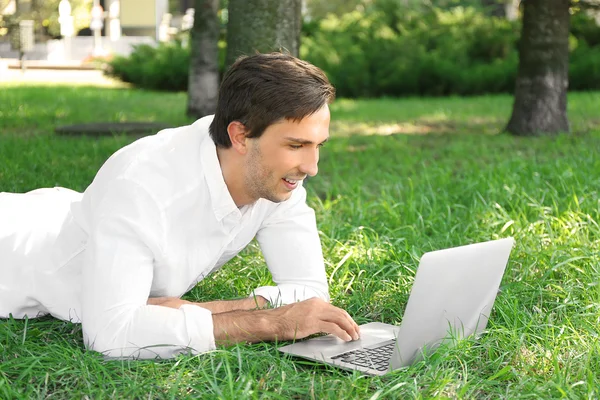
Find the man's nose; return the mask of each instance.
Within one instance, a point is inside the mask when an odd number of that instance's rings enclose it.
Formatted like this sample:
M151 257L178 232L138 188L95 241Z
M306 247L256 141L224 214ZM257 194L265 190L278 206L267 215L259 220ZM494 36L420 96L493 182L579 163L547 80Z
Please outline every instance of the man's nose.
M301 172L306 174L311 177L316 175L318 172L319 150L318 148L307 152L300 167Z

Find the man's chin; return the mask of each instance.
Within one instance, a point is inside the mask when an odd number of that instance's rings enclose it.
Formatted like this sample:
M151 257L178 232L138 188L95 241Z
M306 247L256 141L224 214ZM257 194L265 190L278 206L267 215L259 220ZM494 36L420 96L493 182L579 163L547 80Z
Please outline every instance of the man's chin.
M264 198L274 203L279 203L283 202L287 200L292 196L292 192L287 192L289 193L274 195L267 197Z

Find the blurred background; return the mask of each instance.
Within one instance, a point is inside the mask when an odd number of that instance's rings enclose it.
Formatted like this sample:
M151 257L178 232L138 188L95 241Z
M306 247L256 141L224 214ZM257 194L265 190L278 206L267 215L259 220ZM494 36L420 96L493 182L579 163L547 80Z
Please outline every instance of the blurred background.
M19 59L26 59L30 68L52 67L95 68L112 63L110 70L115 76L138 85L165 90L187 90L190 38L196 7L215 6L218 23L219 70L221 74L236 55L226 58L228 41L236 41L235 35L226 36L228 29L235 33L240 25L248 25L247 17L258 8L261 13L253 18L288 20L300 25L299 55L325 70L342 97L364 97L423 95L467 95L513 91L518 67L518 42L521 31L523 8L519 0L329 0L276 1L112 0L0 0L0 68L20 68ZM576 90L600 89L600 13L597 0L570 2L569 52L570 60L569 88ZM154 67L145 67L143 76L133 60L128 63L118 57L130 57L137 47L144 63L152 63ZM234 20L229 20L229 7L250 9ZM273 50L278 44L295 53L285 39L269 43ZM276 28L283 37L290 31L290 24L280 23Z
M600 0L191 0L0 0L0 80L99 80L109 77L139 88L188 93L188 116L197 118L213 113L220 79L227 67L239 56L256 52L287 51L322 68L336 88L339 98L368 98L422 96L458 96L503 93L515 95L514 115L507 129L516 134L569 131L566 113L566 91L600 90ZM70 73L49 75L23 74L27 70L64 70ZM94 71L94 75L77 75L76 71Z

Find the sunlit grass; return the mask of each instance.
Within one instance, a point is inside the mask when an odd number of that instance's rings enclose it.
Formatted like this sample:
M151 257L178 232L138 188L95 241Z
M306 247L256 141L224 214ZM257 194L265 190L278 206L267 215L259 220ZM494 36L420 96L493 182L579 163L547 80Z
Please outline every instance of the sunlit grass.
M0 323L0 398L113 398L343 398L598 398L600 383L600 225L600 132L599 125L600 93L576 93L568 98L573 134L547 138L516 138L500 133L513 107L510 96L465 98L353 100L340 99L332 105L332 138L323 149L319 175L306 183L310 203L316 210L333 302L346 308L358 322L379 321L400 324L419 258L426 251L513 235L516 242L486 334L476 341L463 341L458 347L440 350L424 362L377 379L279 355L274 344L241 345L198 356L162 362L104 361L99 355L83 350L80 326L45 318L28 321L4 321ZM184 117L185 95L120 89L23 87L0 88L0 191L23 191L56 184L83 191L107 156L133 139L121 136L106 138L70 138L53 135L55 125L84 122L157 121L178 125L191 122ZM255 242L212 278L203 281L187 295L189 299L204 300L245 296L253 288L271 281ZM431 130L412 135L405 127L425 128Z

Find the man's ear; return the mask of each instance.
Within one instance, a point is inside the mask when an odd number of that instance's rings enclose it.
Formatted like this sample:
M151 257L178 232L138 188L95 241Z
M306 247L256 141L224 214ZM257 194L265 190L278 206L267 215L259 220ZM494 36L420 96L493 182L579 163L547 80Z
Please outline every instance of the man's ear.
M247 129L244 124L238 121L233 121L228 124L227 130L230 140L232 144L232 148L241 154L246 154L247 150Z

